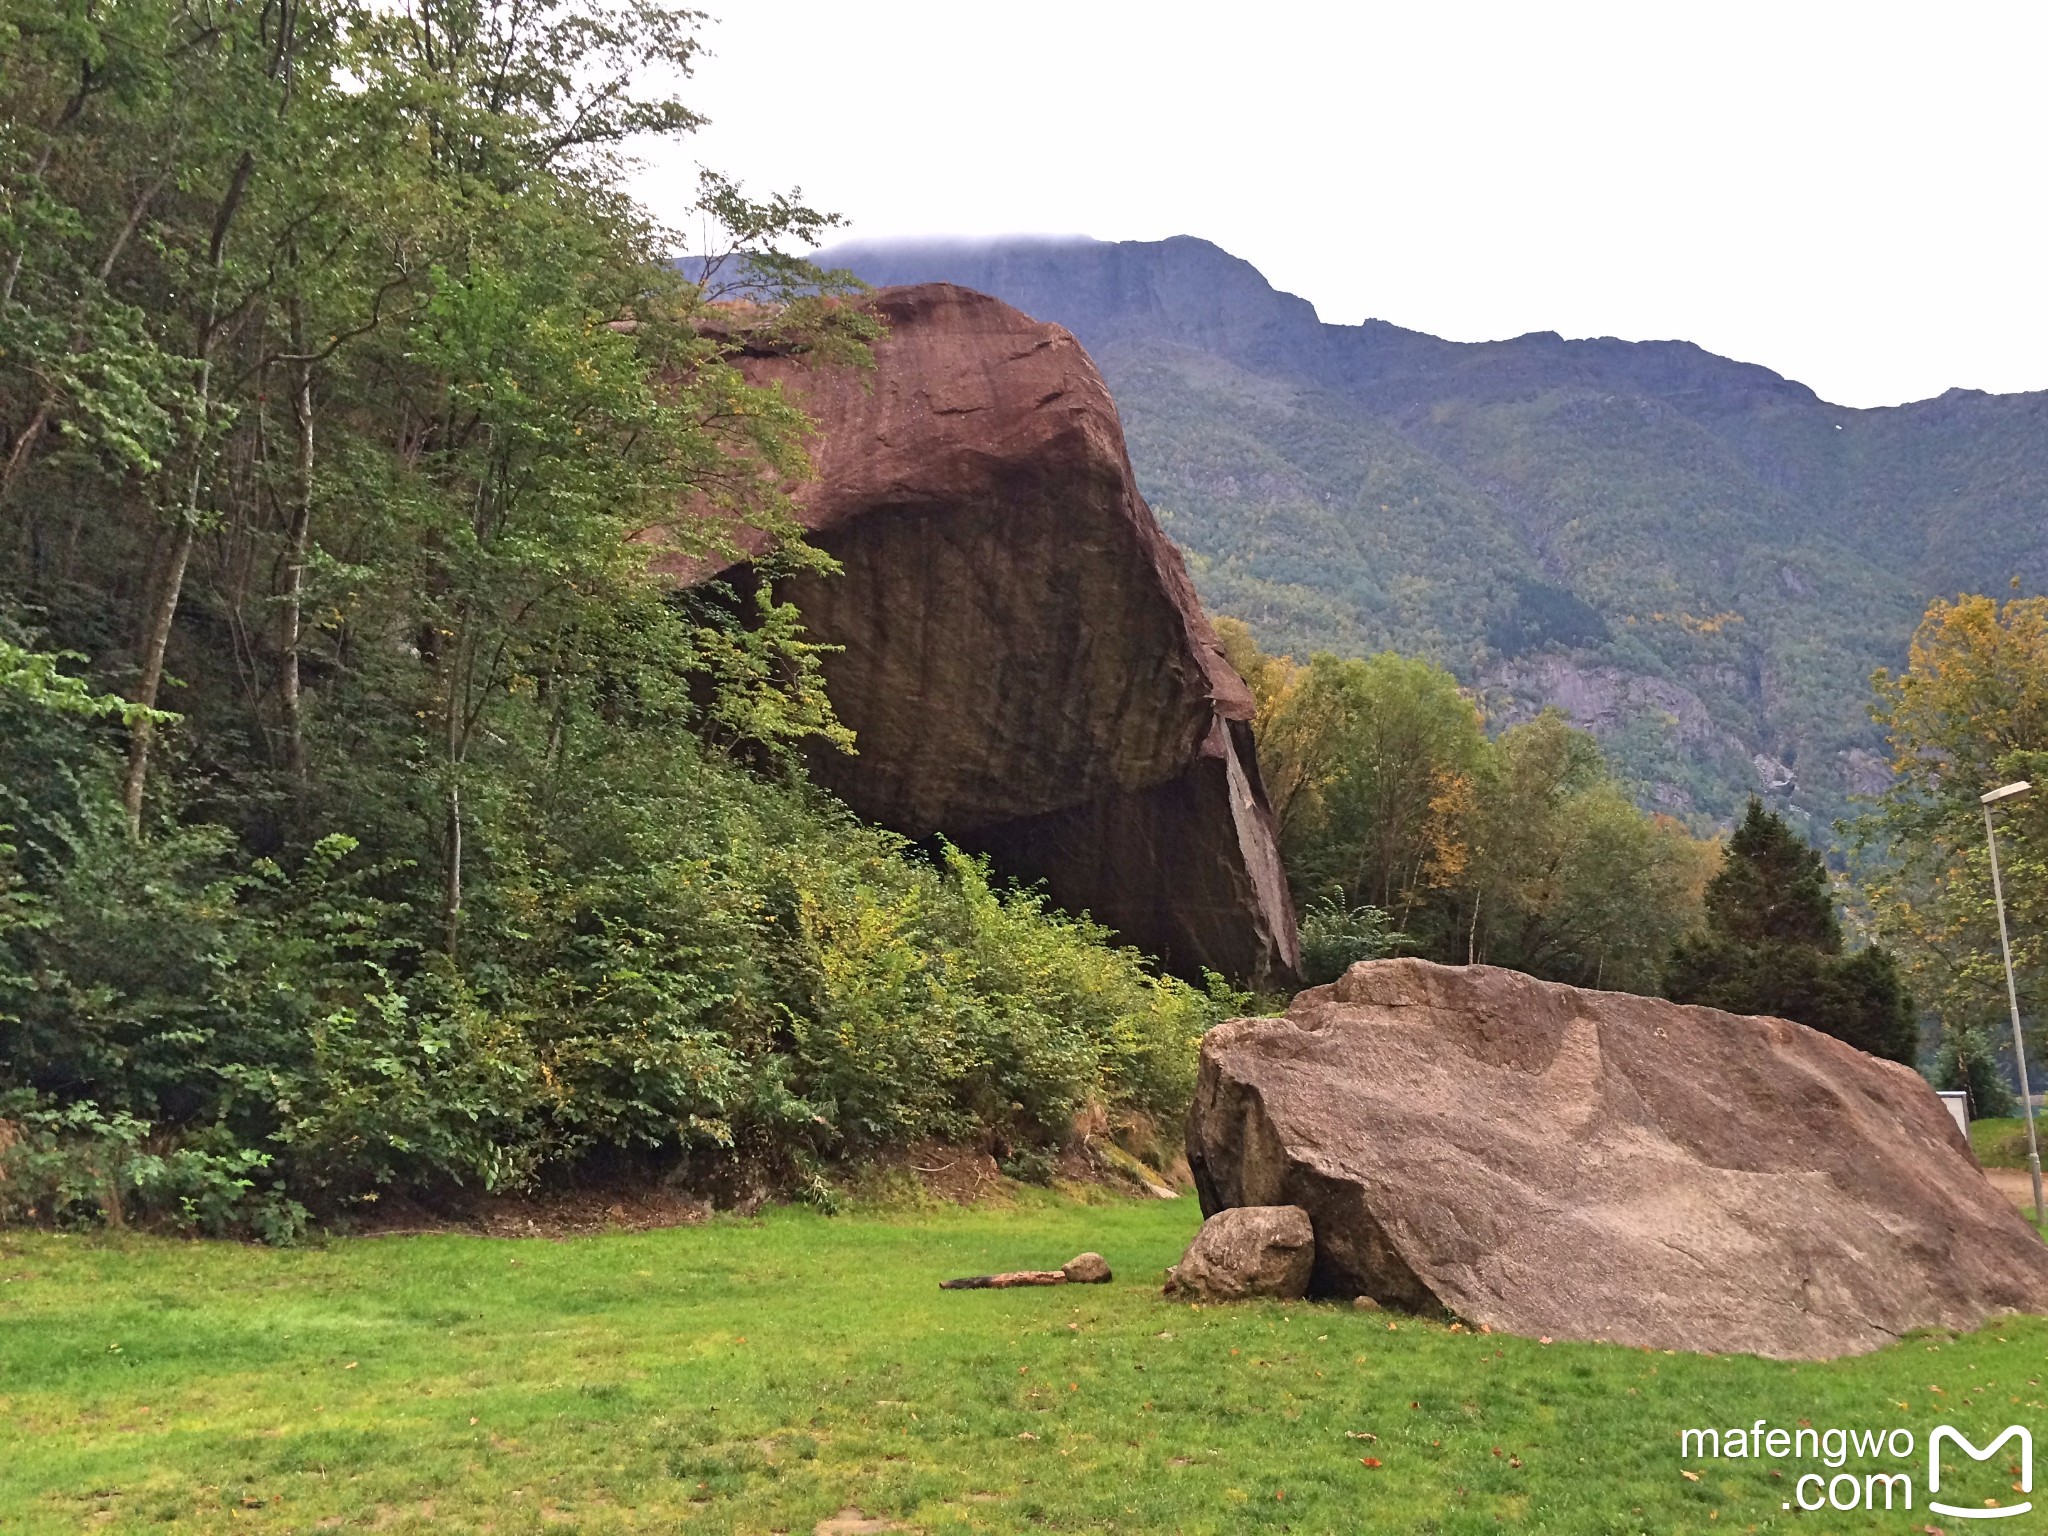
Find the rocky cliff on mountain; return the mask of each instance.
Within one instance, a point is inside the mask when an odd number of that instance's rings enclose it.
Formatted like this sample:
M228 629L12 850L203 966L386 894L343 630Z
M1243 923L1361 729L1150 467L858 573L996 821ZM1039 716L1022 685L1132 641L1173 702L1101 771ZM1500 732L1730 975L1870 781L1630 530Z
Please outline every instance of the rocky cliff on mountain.
M991 856L1002 873L1043 884L1059 906L1088 913L1184 975L1207 968L1256 984L1287 981L1298 963L1293 918L1252 745L1250 695L1223 656L1176 551L1136 489L1110 391L1073 336L979 293L940 284L882 290L867 300L888 328L871 370L814 366L800 357L746 356L741 365L754 382L778 384L816 419L815 480L798 491L798 518L844 573L793 578L785 587L815 638L840 649L824 665L837 715L857 733L857 755L819 754L816 775L862 815L915 837L939 835Z
M1398 960L1355 964L1337 983L1300 994L1285 1018L1231 1020L1205 1037L1187 1144L1205 1215L1239 1207L1299 1206L1309 1214L1316 1244L1310 1294L1361 1296L1531 1335L1779 1357L1822 1357L1874 1349L1917 1327L1975 1328L1999 1312L2048 1310L2048 1250L1979 1169L1953 1122L1920 1076L1798 1024L1546 983L1512 971Z

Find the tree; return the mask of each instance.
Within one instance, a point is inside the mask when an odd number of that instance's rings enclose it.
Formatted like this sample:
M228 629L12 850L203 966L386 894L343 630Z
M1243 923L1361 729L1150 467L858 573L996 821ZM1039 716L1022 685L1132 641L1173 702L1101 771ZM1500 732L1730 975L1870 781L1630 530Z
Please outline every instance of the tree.
M25 1133L0 1155L0 1216L39 1203L21 1170L79 1155L132 1181L153 1167L157 1210L286 1234L297 1199L334 1208L389 1188L505 1187L600 1156L816 1181L815 1161L893 1137L987 1135L1017 1147L1057 1145L1085 1109L1172 1120L1186 1100L1200 1030L1240 1001L1160 977L1097 930L857 821L807 782L799 747L845 744L799 614L773 597L782 572L831 569L790 517L811 425L780 390L749 385L738 360L756 351L859 364L879 327L838 280L779 248L814 241L834 217L707 172L696 198L709 246L695 251L623 191L630 145L698 123L682 98L701 17L671 0L0 0L0 1117ZM675 565L738 557L735 528L765 536L752 599L676 591Z
M2008 1084L1998 1051L1987 1031L1968 1025L1945 1026L1933 1063L1932 1080L1936 1088L1946 1091L1961 1091L1969 1094L1969 1108L1972 1118L1997 1118L2011 1115L2016 1107L2016 1096Z
M1843 955L1843 937L1822 858L1754 797L1728 847L1726 862L1706 887L1706 930L1678 944L1664 978L1667 997L1735 1013L1781 1017L1814 1027L1867 1052L1911 1065L1918 1059L1918 1014L1889 951L1875 945Z
M1700 894L1712 853L1672 820L1644 815L1612 782L1595 740L1551 710L1508 729L1489 744L1468 822L1469 865L1457 893L1464 960L1504 965L1573 984L1629 990L1649 990L1673 941L1698 922Z
M1893 783L1854 826L1858 878L1879 932L1898 952L1907 980L1940 1020L1944 1035L1964 1031L1999 1040L2009 1031L2005 980L1979 794L2023 777L2043 787L2000 808L1998 837L2021 1010L2031 1040L2037 1039L2048 1000L2048 599L1967 595L1930 604L1912 640L1905 670L1875 675L1872 714L1888 735Z
M1463 823L1486 742L1478 712L1443 668L1384 652L1364 660L1314 656L1267 727L1284 782L1292 787L1280 814L1282 850L1297 890L1384 909L1398 928L1413 931L1465 867Z
M1226 653L1253 691L1261 770L1281 825L1283 851L1303 918L1304 955L1314 950L1317 977L1351 960L1404 948L1447 962L1502 964L1579 985L1653 989L1672 943L1698 922L1701 894L1713 853L1674 822L1645 815L1613 784L1594 739L1551 711L1488 739L1477 710L1442 669L1388 653L1356 661L1318 655L1307 667L1260 651L1246 625L1225 618L1217 623Z
M1752 796L1743 819L1728 844L1726 861L1707 887L1705 899L1707 922L1712 931L1742 943L1782 943L1803 946L1831 954L1840 952L1843 940L1825 864L1816 849L1795 835L1785 821Z

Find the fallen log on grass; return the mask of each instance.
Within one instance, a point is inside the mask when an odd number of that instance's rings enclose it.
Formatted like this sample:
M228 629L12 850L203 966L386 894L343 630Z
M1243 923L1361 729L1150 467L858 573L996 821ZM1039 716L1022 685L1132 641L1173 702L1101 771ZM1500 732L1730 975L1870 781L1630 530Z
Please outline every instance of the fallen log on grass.
M940 1288L953 1290L1066 1284L1068 1278L1062 1270L1022 1271L956 1278L941 1282Z
M995 1289L1073 1283L1108 1283L1112 1277L1110 1268L1099 1254L1084 1251L1058 1270L1019 1271L957 1278L940 1282L940 1288L954 1290L991 1288Z

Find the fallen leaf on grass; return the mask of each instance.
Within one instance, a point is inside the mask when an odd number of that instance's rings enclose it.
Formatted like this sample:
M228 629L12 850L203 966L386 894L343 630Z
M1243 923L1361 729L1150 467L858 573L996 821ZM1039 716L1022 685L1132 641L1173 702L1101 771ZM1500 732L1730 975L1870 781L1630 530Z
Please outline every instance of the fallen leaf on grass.
M1685 1479L1692 1482L1696 1482L1700 1481L1700 1474L1689 1470L1681 1470L1681 1476Z
M1378 1458L1372 1457L1360 1458L1360 1464L1368 1468L1375 1469L1381 1467L1382 1463Z

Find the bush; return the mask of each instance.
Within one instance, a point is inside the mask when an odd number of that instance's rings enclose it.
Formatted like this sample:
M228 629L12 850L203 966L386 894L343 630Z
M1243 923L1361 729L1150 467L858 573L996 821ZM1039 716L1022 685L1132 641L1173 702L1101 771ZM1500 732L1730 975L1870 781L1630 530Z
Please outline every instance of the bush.
M1301 910L1299 926L1302 973L1307 985L1320 985L1335 981L1355 962L1387 958L1409 942L1408 936L1394 930L1390 916L1382 909L1368 905L1350 906L1335 898L1324 898L1309 903Z
M149 1125L129 1115L105 1112L88 1100L55 1107L18 1090L0 1101L0 1220L67 1228L148 1223L198 1235L252 1234L272 1243L294 1242L305 1230L305 1208L284 1195L266 1154L235 1145L230 1137L199 1135L178 1146L152 1151Z
M1997 1049L1986 1030L1967 1024L1945 1025L1935 1056L1931 1075L1935 1088L1945 1091L1968 1092L1972 1119L1993 1119L2009 1117L2017 1111L2017 1100L1999 1064Z
M115 805L113 744L86 731L63 737L65 789L38 809L37 863L0 850L0 1085L22 1097L6 1197L15 1218L71 1224L145 1219L182 1230L293 1237L310 1209L329 1215L384 1194L523 1189L619 1157L686 1163L702 1179L766 1180L818 1197L824 1163L927 1137L980 1144L1036 1176L1091 1111L1171 1123L1185 1111L1201 1033L1248 1001L1214 981L1207 992L1159 975L1097 927L1051 910L1039 894L997 888L985 863L947 847L930 859L899 837L861 823L797 775L765 777L682 736L623 755L601 737L557 770L576 790L542 805L545 782L498 807L477 835L480 881L459 966L414 911L415 868L402 847L373 858L351 835L325 835L289 864L251 856L226 828L169 823L131 839Z

